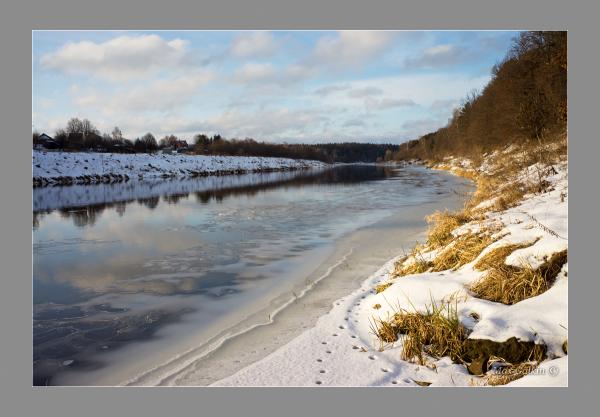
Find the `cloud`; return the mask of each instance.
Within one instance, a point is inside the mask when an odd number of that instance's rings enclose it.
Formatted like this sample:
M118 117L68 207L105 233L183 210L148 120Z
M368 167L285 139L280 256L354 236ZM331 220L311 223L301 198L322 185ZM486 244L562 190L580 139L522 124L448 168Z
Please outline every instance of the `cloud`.
M366 124L362 119L354 118L355 119L350 119L343 123L345 124L341 125L344 127L362 127L366 126Z
M235 82L242 84L270 81L274 79L276 71L272 64L268 63L248 63L235 71L233 78Z
M264 109L253 112L229 111L207 120L207 124L212 132L219 132L229 137L252 137L259 140L280 139L288 135L300 138L331 120L327 115L327 109L303 109L293 110L286 108L274 109Z
M457 45L449 44L440 44L424 49L422 53L411 58L406 59L403 66L408 69L428 69L445 67L454 65L466 59L469 55L467 50Z
M101 90L94 90L82 93L79 87L72 88L74 102L77 106L92 107L99 109L105 114L117 115L124 112L130 113L150 111L161 112L168 112L180 108L189 103L190 99L196 95L201 87L213 79L214 75L207 71L201 71L189 75L155 80L151 82L121 90L114 94L107 93Z
M383 94L383 90L379 88L371 86L367 86L367 87L358 88L351 90L348 94L349 97L354 98L362 98L374 96Z
M55 51L42 56L41 63L44 68L56 70L68 74L87 74L110 81L121 81L139 77L148 74L156 73L165 68L176 68L184 64L189 64L188 53L188 42L180 39L168 41L156 35L144 35L142 36L120 36L102 43L95 43L90 41L70 42Z
M280 69L275 67L270 63L255 63L251 62L245 64L234 72L233 77L233 81L239 84L249 85L254 84L270 84L284 86L305 80L315 74L314 69L304 65L298 64L292 64Z
M410 99L397 99L383 98L385 99L377 100L374 105L374 108L378 110L383 110L402 107L411 107L417 105L414 101Z
M315 95L322 96L327 96L332 94L350 89L350 85L348 84L344 84L346 85L332 85L321 87L313 91L314 96Z
M367 60L373 58L383 52L393 38L393 33L384 31L341 31L335 36L327 36L319 39L315 47L314 53L314 57L317 62L335 67L356 66L364 64Z
M246 58L269 57L275 54L279 49L280 45L274 38L270 32L257 31L237 36L233 41L230 47L230 54L239 58Z

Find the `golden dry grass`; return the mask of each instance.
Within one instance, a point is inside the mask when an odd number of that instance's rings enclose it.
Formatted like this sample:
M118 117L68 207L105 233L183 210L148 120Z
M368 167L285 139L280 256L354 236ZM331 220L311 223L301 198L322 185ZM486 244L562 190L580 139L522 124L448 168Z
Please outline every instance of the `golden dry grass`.
M491 250L479 259L474 266L475 269L481 271L502 266L509 255L516 250L528 247L534 244L535 242L530 243L522 244L511 244L498 247Z
M458 227L472 220L472 217L466 210L451 213L447 211L437 211L425 218L429 224L428 237L427 244L430 249L435 249L447 245L453 238L452 231Z
M489 269L486 275L472 285L470 289L476 297L496 302L500 302L506 304L514 304L525 299L539 295L548 290L562 267L567 261L567 250L556 253L536 270L529 266L523 267L516 267L503 264L494 266Z
M431 262L427 261L421 257L417 256L414 261L405 266L402 264L397 264L393 274L394 277L404 276L412 274L419 274L428 271L432 264Z
M432 271L441 271L449 269L456 269L476 259L483 250L495 240L490 235L487 231L480 233L467 233L458 237L444 250L434 259Z
M385 282L387 283L380 284L375 287L375 290L377 294L382 292L390 286L393 284L390 282Z
M401 334L403 345L402 360L415 361L422 365L426 364L424 354L436 357L450 356L454 362L461 362L464 351L463 343L468 334L467 330L459 321L457 311L457 304L452 302L444 302L439 305L432 303L425 313L410 312L403 310L397 311L390 320L376 320L371 328L382 343L392 343L398 340Z

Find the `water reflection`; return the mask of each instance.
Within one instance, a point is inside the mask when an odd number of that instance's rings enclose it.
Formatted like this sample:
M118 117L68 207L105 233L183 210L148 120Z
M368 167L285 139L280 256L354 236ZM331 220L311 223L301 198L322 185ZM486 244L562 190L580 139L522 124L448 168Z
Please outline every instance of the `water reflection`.
M184 315L194 314L196 329L216 319L224 311L242 306L264 293L284 284L291 271L300 270L313 262L326 246L347 232L376 221L405 205L419 205L449 191L447 180L423 169L394 170L387 167L365 166L342 166L331 170L294 173L276 173L144 183L38 188L33 190L33 224L34 384L51 384L54 376L66 370L88 370L103 366L103 354L133 341L154 340L161 328L180 321Z
M390 167L369 165L359 166L354 165L337 167L320 171L314 170L299 173L289 172L279 172L264 174L251 174L240 176L228 176L217 189L213 177L209 177L153 182L60 186L33 189L33 229L38 228L41 220L47 214L57 210L63 218L72 219L74 225L80 227L89 225L93 226L104 210L112 208L121 216L125 213L127 205L135 202L150 209L155 209L161 200L168 204L175 204L193 194L199 203L207 204L212 201L221 202L230 196L254 196L261 192L281 187L299 188L310 185L318 185L337 184L341 185L390 178L395 171ZM169 186L174 184L187 190L183 192L169 191ZM89 204L97 199L113 198L117 201L105 201ZM148 196L133 198L126 197L131 194L148 194ZM244 184L235 185L240 182Z

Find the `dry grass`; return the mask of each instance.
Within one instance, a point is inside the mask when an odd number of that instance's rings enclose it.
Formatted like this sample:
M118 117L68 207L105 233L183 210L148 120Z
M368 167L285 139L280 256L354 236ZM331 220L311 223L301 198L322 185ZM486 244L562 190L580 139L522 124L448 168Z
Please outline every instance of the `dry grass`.
M431 268L432 264L431 262L427 261L421 257L417 256L412 263L405 266L401 264L396 265L396 268L393 273L394 277L410 275L411 274L418 274L426 272Z
M471 286L470 290L479 298L506 304L514 304L525 299L539 295L547 291L560 271L562 267L567 261L567 250L556 253L536 270L529 266L523 267L516 267L504 264L492 266L484 277Z
M453 241L454 242L438 255L433 262L433 271L441 271L449 269L456 269L476 259L483 250L495 240L490 235L487 231L480 233L468 233L460 236Z
M522 188L521 184L514 184L508 187L504 187L497 197L496 201L492 207L492 210L499 211L503 211L515 206L522 200L525 193Z
M447 245L453 238L452 231L458 227L472 220L472 217L467 210L462 210L462 211L451 213L447 211L437 211L426 217L426 219L430 226L428 232L428 237L427 244L430 249L435 249Z
M403 310L398 310L390 320L376 320L372 326L372 330L382 343L392 343L398 340L401 334L403 343L402 360L415 361L422 365L426 364L424 354L436 357L450 356L454 362L462 362L462 357L464 353L464 341L468 335L467 330L460 322L458 318L456 301L443 302L439 305L432 303L425 313L410 312Z
M375 287L375 290L377 294L381 293L382 292L390 286L393 284L390 282L385 282L387 283L380 284Z
M491 250L478 260L474 267L476 270L483 271L488 269L501 267L505 262L506 258L514 251L520 249L528 247L534 244L535 242L524 244L511 244L503 246L498 247Z
M395 268L392 274L393 277L397 277L402 276L413 274L419 274L427 271L432 265L432 263L426 260L421 254L421 250L424 250L423 246L417 244L412 250L409 256L405 258L395 264ZM406 264L409 259L410 263Z

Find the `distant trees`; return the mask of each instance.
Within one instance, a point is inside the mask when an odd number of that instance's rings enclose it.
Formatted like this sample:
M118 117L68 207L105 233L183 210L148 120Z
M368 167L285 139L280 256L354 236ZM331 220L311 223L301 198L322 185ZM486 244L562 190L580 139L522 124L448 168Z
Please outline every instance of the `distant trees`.
M156 140L154 136L150 133L146 133L140 140L140 138L136 139L135 144L134 142L134 147L137 152L153 152L158 149L158 145Z
M198 154L277 157L282 157L294 159L304 159L319 160L325 162L373 162L384 159L387 151L388 158L392 158L399 146L388 144L351 143L305 144L285 144L259 142L251 138L241 139L225 139L220 134L210 137L205 134L194 135L194 152Z

